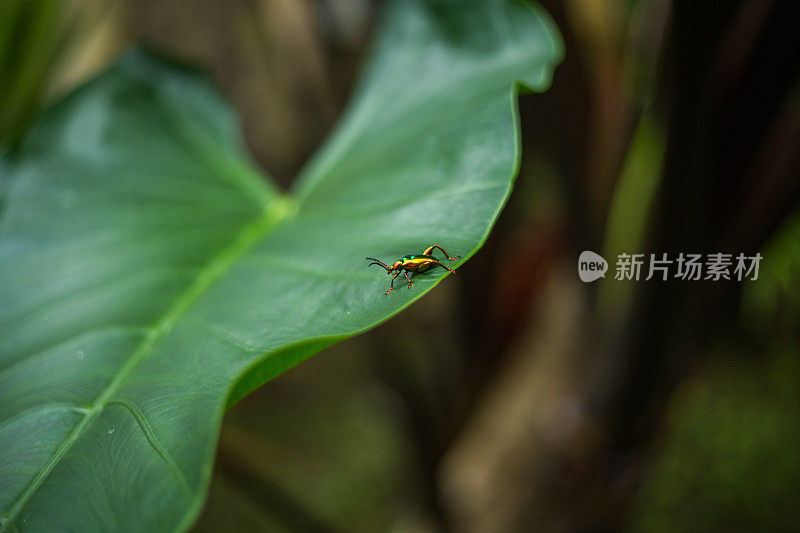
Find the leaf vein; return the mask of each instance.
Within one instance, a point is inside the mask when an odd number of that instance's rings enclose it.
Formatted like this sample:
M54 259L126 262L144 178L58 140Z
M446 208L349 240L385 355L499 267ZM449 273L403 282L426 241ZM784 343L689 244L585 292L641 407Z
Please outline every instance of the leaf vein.
M98 415L104 406L108 405L117 389L134 370L152 351L154 346L167 335L174 325L211 286L224 275L230 267L283 219L293 215L294 211L293 206L287 198L278 197L268 204L262 215L250 223L245 225L230 245L209 261L183 293L177 298L172 306L160 317L116 376L100 394L82 419L43 466L31 482L17 499L0 522L0 527L5 528L7 524L12 524L18 514L81 435L85 429Z
M166 449L159 442L152 427L147 420L144 414L136 404L128 400L120 399L107 401L107 406L118 405L123 407L130 412L139 426L151 446L166 463L179 480L183 488L191 495L193 494L182 472L175 461Z

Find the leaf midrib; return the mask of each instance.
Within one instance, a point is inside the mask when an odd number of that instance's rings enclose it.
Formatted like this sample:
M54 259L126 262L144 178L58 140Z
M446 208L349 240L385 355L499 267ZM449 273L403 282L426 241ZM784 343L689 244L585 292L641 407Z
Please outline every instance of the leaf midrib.
M152 351L155 345L169 333L177 321L230 269L233 264L245 254L256 244L262 240L284 220L294 215L297 211L296 206L287 197L274 197L266 206L258 218L244 226L231 244L211 259L173 304L155 323L113 379L85 412L84 416L40 470L25 490L15 501L0 523L0 530L5 530L7 525L13 522L21 510L44 482L53 469L78 439L83 432L110 402L114 394L133 371Z

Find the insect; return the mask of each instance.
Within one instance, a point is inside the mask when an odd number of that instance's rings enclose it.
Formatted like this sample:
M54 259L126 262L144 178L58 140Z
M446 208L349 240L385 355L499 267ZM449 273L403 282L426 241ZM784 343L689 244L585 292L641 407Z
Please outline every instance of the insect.
M424 272L437 266L441 267L451 272L455 273L456 271L445 266L435 257L431 254L437 247L449 260L454 261L461 256L450 257L444 249L438 245L432 245L425 250L422 254L416 255L406 255L389 265L377 259L368 257L365 259L374 261L367 266L378 265L386 269L388 275L394 272L389 288L384 294L389 294L393 289L393 282L401 273L405 276L409 283L408 288L413 287L413 282L409 276L410 271L412 274Z

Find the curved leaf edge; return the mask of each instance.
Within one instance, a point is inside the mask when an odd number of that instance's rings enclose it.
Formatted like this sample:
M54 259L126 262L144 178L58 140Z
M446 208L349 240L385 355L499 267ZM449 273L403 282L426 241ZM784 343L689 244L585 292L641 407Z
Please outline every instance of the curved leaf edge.
M217 429L209 460L213 460L221 429L224 413L248 394L281 374L337 343L367 332L379 326L405 310L434 288L451 273L447 272L438 277L431 286L422 290L404 305L375 323L345 334L322 336L304 340L263 354L261 358L244 370L240 376L229 388L224 408L214 413ZM509 95L514 133L514 157L507 188L478 244L459 263L460 267L482 248L497 223L501 213L509 199L520 170L522 156L521 128L518 101L520 94L543 92L550 87L555 69L563 60L565 55L563 40L550 14L538 3L533 4L523 0L515 0L519 3L532 10L544 24L554 55L549 67L539 80L519 80L509 89ZM196 502L187 512L177 531L187 531L200 516L210 488L211 470L204 474L200 493ZM287 358L291 358L291 363L284 363ZM292 186L291 194L298 189Z
M217 445L225 412L252 391L297 365L337 343L367 332L384 323L405 310L434 288L451 273L447 272L437 278L431 286L422 290L400 308L374 323L349 333L311 338L268 352L242 372L241 376L230 385L224 407L213 414L218 429L211 450L211 461ZM514 129L514 159L506 191L480 241L472 251L460 260L459 266L467 261L482 248L497 223L499 216L509 199L521 165L521 129L519 117L518 100L520 84L510 87L509 95ZM201 486L202 492L197 495L196 505L189 509L177 531L187 531L195 522L201 513L210 487L211 469L204 472Z

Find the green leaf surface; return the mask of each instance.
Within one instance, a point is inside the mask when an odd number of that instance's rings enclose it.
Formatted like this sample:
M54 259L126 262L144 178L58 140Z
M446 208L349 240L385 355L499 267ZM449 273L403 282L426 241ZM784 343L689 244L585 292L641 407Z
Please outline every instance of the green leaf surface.
M400 283L393 294L383 295L390 279L380 269L366 269L365 255L388 261L437 243L466 259L480 247L508 196L519 160L515 81L535 90L545 90L562 52L558 34L544 11L514 2L397 1L388 6L374 51L344 119L287 196L268 183L245 157L231 111L202 78L136 52L58 104L36 126L16 155L0 221L0 513L3 530L185 530L197 516L207 489L219 427L226 406L259 385L330 344L377 325L419 298L444 276L437 271L418 276L411 291Z

